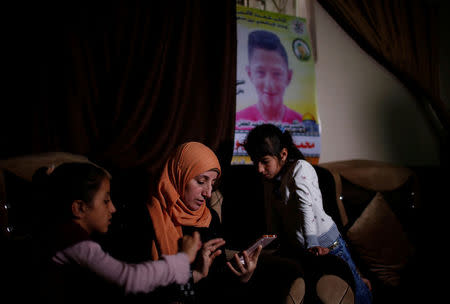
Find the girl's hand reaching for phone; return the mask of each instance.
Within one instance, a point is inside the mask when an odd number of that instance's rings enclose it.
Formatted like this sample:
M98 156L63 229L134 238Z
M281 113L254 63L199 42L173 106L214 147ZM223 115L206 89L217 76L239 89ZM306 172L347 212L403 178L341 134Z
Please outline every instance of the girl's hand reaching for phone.
M207 276L210 268L215 258L223 252L219 248L225 244L225 240L221 238L215 238L204 243L198 255L193 267L193 274L194 282L197 282Z
M202 243L200 239L200 235L199 232L195 231L192 236L186 235L181 239L181 251L187 254L189 259L190 264L191 263L195 260L197 253L202 246Z

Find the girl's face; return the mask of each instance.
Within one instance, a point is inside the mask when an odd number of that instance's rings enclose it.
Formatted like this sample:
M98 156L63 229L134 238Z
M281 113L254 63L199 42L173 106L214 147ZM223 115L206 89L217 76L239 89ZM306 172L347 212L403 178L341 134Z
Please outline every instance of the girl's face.
M258 171L264 178L268 179L272 179L276 176L277 176L280 171L282 167L282 163L281 162L277 157L270 155L266 155L259 160L256 165Z
M276 177L284 166L288 153L286 148L283 148L280 154L280 158L271 155L267 155L258 160L256 164L258 172L264 177L267 179L272 179Z
M182 199L185 204L190 210L195 211L199 209L202 205L206 203L206 199L211 198L212 189L217 179L218 175L216 171L211 170L203 173L191 179L187 184Z
M94 196L92 202L88 205L83 203L83 215L80 219L80 223L83 228L89 233L96 232L102 233L106 233L111 222L112 214L117 211L112 202L110 195L110 182L108 178L105 178L102 182L100 188Z

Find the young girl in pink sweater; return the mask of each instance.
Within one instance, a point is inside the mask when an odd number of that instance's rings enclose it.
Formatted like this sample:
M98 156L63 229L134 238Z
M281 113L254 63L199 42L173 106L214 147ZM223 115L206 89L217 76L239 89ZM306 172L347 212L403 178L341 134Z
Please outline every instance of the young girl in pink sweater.
M181 251L172 255L163 255L158 261L150 261L138 264L129 264L118 260L106 253L97 242L91 237L96 234L106 234L113 214L116 210L112 202L110 192L110 176L107 171L90 163L64 163L52 171L41 168L34 174L33 181L40 186L39 192L46 194L41 203L48 204L46 217L52 222L46 224L49 228L47 236L50 240L46 247L47 260L40 293L47 301L76 302L85 298L107 298L107 290L115 290L127 294L148 293L160 286L165 286L175 282L181 284L187 283L191 277L190 265L194 260L201 245L200 237L198 233L191 236L184 236L181 240ZM107 289L101 288L108 285Z

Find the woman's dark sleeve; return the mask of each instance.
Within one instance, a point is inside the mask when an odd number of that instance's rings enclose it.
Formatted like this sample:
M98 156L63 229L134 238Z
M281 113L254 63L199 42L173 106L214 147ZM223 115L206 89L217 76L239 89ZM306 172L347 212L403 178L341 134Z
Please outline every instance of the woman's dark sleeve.
M212 299L213 299L219 303L229 303L241 298L245 293L246 284L241 282L237 276L233 274L226 264L227 260L225 250L225 246L223 246L221 255L216 257L209 271L208 276L197 283L195 287L196 299L198 303L210 303ZM218 214L213 210L211 210L212 218L210 226L206 229L202 229L200 232L203 243L211 239L223 237L223 230Z

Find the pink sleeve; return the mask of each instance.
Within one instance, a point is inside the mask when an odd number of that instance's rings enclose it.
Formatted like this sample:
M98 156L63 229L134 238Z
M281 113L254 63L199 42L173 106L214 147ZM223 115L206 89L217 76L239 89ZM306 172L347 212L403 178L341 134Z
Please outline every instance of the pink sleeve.
M184 253L180 253L173 255L163 255L161 260L155 261L150 261L138 264L130 264L117 260L105 252L103 250L98 243L91 241L83 241L61 251L57 252L53 259L54 262L61 264L75 263L85 268L89 269L106 280L124 288L125 293L149 292L160 286L165 286L174 283L183 284L187 283L190 277L190 266L188 256Z

